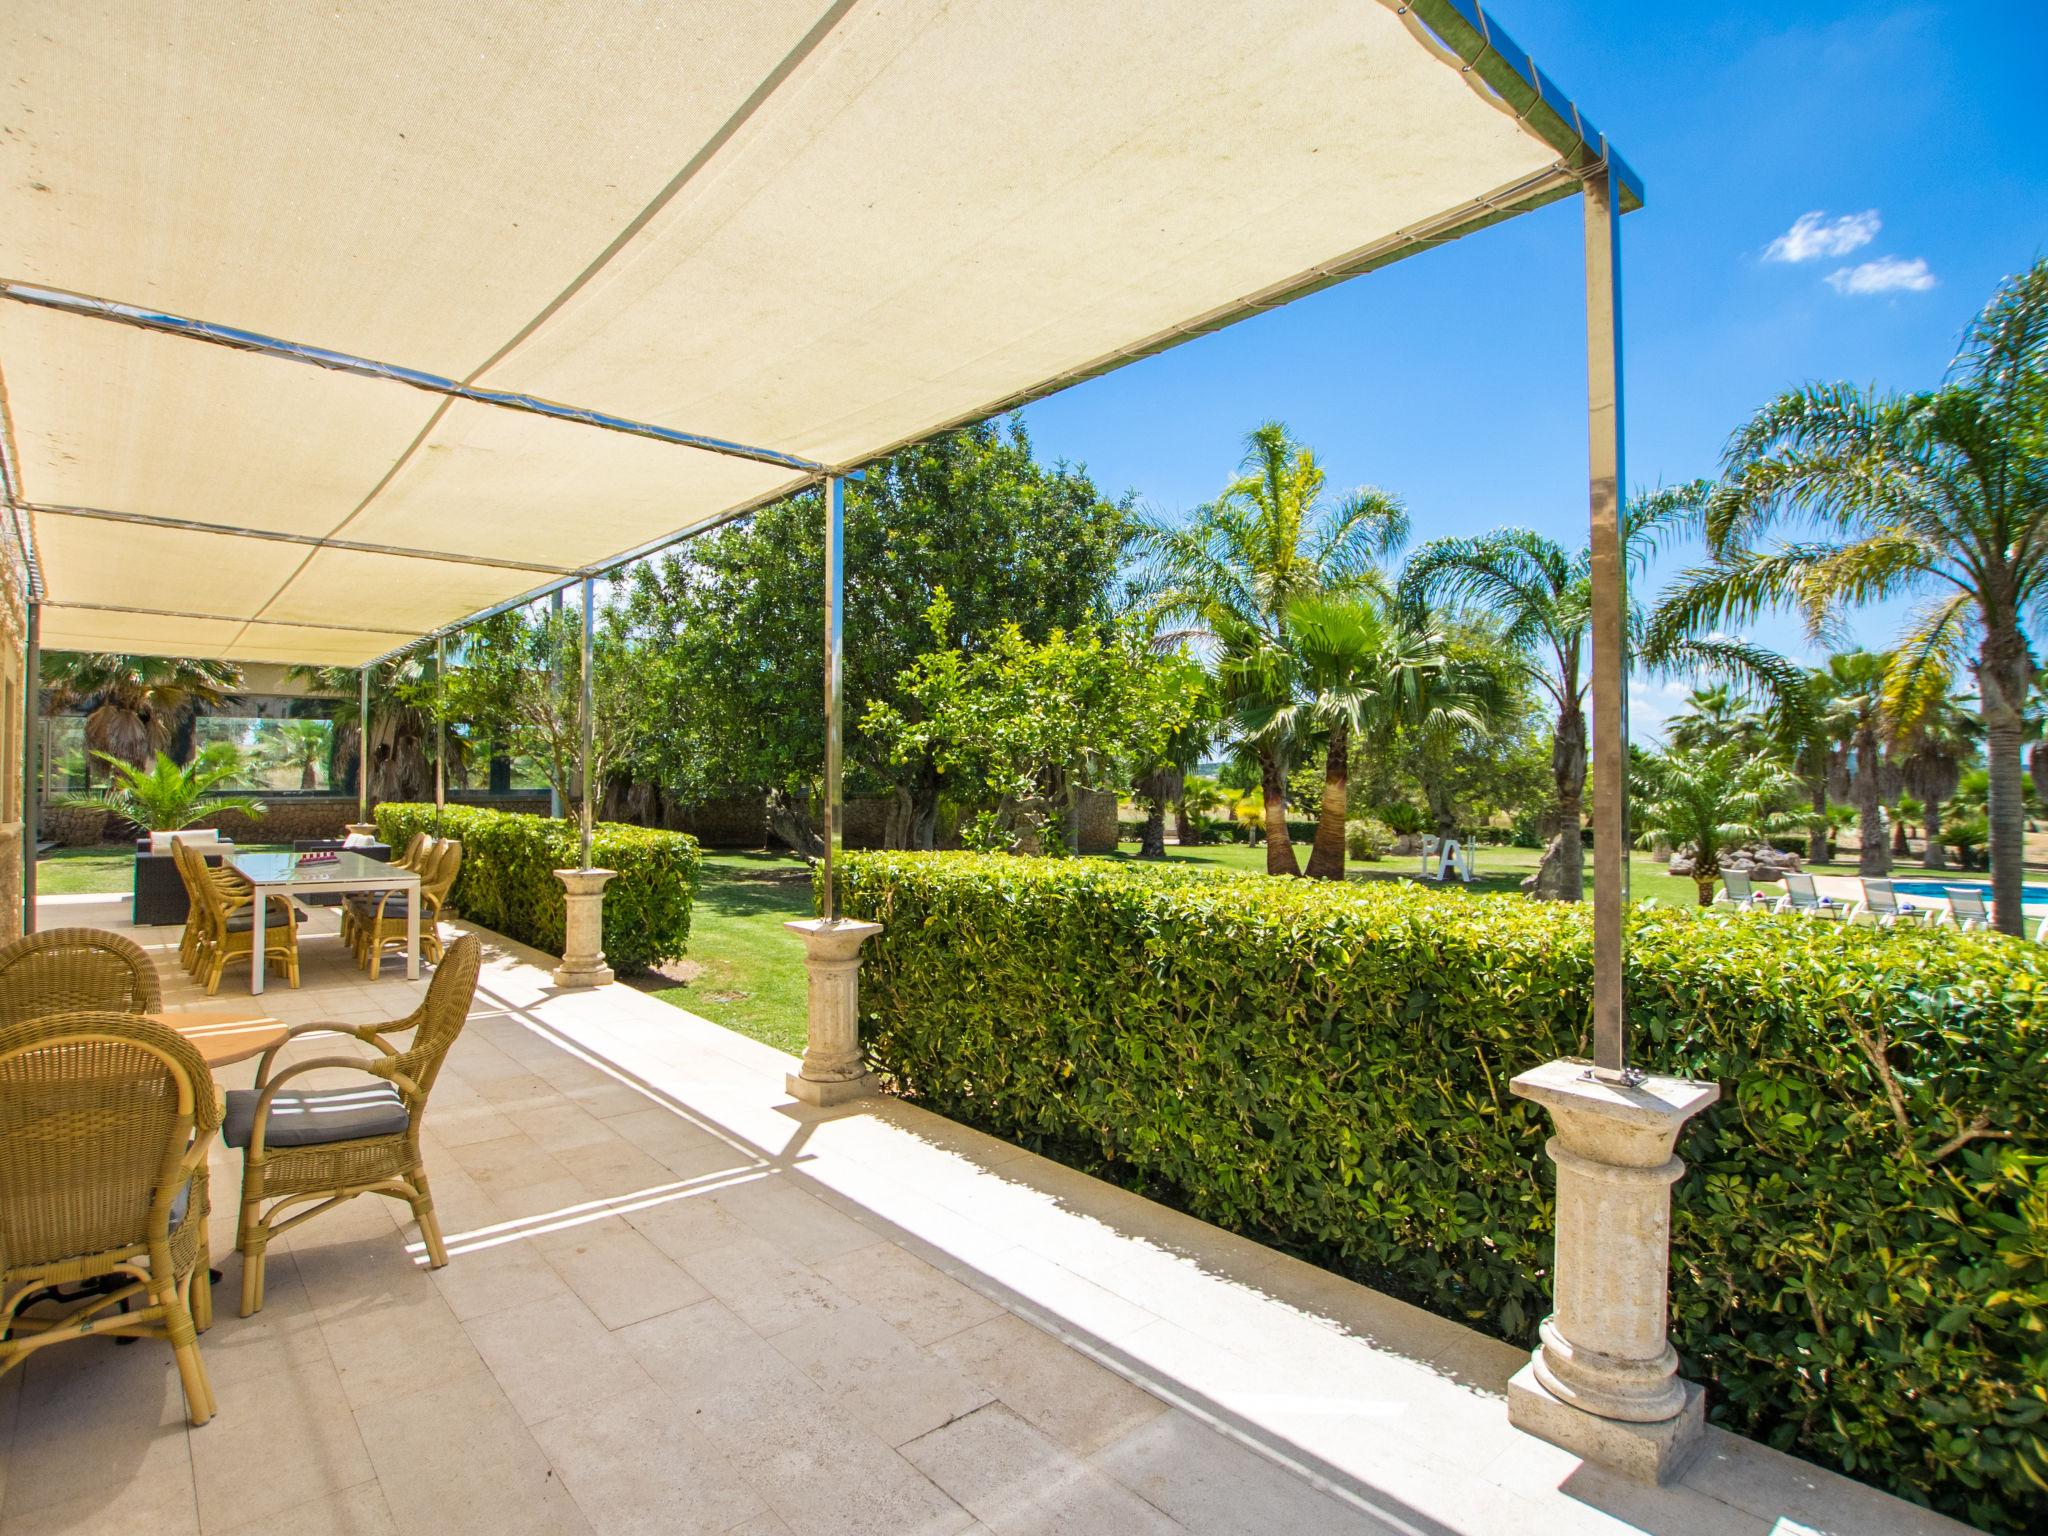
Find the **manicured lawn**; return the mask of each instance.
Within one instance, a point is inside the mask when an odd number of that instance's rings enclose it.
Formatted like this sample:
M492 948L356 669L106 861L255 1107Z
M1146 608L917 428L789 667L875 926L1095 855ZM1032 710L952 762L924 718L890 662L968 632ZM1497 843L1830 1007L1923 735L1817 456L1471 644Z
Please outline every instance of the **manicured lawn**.
M793 1054L801 1054L805 1040L806 988L802 941L781 926L786 921L814 916L809 869L793 856L758 853L708 852L703 858L687 959L668 968L668 975L689 975L687 982L665 982L663 976L643 977L636 983L660 999Z
M37 865L37 891L44 895L127 893L132 890L133 853L124 849L98 848L53 849L39 858Z

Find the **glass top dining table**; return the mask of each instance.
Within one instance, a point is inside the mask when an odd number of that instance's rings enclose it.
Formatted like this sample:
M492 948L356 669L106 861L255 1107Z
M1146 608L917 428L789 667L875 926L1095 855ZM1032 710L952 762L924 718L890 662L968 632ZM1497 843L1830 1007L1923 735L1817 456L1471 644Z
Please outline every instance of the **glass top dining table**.
M369 891L400 890L406 891L406 976L417 981L419 974L419 875L346 848L328 853L236 852L228 858L232 868L255 888L256 899L251 906L255 955L263 955L268 898L274 896L292 897L296 893L343 893ZM252 993L264 992L266 966L252 965Z

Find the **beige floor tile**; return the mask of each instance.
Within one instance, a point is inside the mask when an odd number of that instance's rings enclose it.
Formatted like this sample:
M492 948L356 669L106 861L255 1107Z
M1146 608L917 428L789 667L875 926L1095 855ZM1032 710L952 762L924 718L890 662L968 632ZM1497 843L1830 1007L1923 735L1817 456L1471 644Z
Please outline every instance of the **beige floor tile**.
M932 1351L982 1385L1023 1418L1078 1455L1089 1455L1167 1410L1164 1403L1031 1324L1007 1314L937 1342Z
M768 1336L791 1328L818 1315L852 1306L851 1300L815 1273L785 1255L777 1246L758 1238L741 1238L728 1244L683 1256L681 1263L701 1284L758 1333Z
M38 1517L78 1530L114 1529L127 1521L147 1530L160 1518L179 1528L197 1523L183 1396L169 1347L153 1340L122 1347L109 1340L84 1340L45 1349L23 1365L4 1507L0 1515L12 1529L39 1530Z
M622 1138L607 1132L604 1140L564 1149L555 1155L564 1170L590 1197L605 1198L625 1197L675 1184L678 1176L668 1166Z
M566 1287L560 1296L498 1311L467 1320L463 1325L497 1382L525 1422L530 1424L646 1386L650 1382L631 1354Z
M281 1512L224 1527L206 1526L204 1536L396 1536L397 1529L379 1484L372 1482L330 1494Z
M1110 1531L1122 1536L1169 1536L1184 1529L1164 1513L1060 1446L1000 1404L992 1404L905 1446L902 1455L999 1536L1089 1536Z
M718 1536L769 1510L692 1421L693 1415L651 1384L643 1388L536 1424L531 1432L592 1527L608 1536Z
M371 1480L373 1472L336 1370L325 1356L286 1358L280 1350L275 1373L242 1376L230 1385L215 1384L221 1411L211 1423L190 1436L191 1462L202 1528L224 1528L254 1516L271 1515Z
M612 1217L537 1238L534 1244L553 1268L608 1329L617 1329L706 1299L710 1292L621 1218Z
M451 1145L451 1152L467 1174L492 1197L540 1184L568 1180L571 1176L563 1165L521 1133L493 1140Z
M773 1337L773 1347L817 1384L848 1417L889 1446L898 1446L990 1402L992 1395L949 1364L941 1362L865 1308L827 1313Z
M1182 1412L1167 1412L1091 1456L1091 1464L1166 1513L1195 1536L1397 1536L1396 1529L1319 1490L1295 1472L1272 1461Z
M744 1226L801 1264L809 1265L871 1245L879 1234L799 1186L797 1181L787 1174L740 1184L720 1192L713 1198Z
M771 1511L747 1520L731 1528L726 1536L791 1536L790 1527ZM974 1536L971 1530L961 1536Z
M709 1191L680 1194L674 1198L626 1212L625 1219L672 1259L685 1260L692 1255L723 1247L748 1237L747 1230L709 1197Z
M397 1530L419 1536L584 1536L592 1530L509 1402L489 1375L479 1375L389 1402L359 1408L356 1418Z
M927 1344L998 1315L1002 1309L986 1297L956 1281L888 1240L823 1260L813 1266L815 1271L877 1314L914 1343Z
M433 1287L423 1284L418 1292L401 1299L389 1297L335 1313L321 1322L322 1336L351 1405L357 1410L407 1397L446 1384L472 1378L488 1379L488 1372L471 1338Z
M445 1267L429 1272L432 1283L460 1321L568 1294L565 1282L532 1243L509 1234L477 1239L478 1246L464 1248L459 1244Z
M653 1381L677 1404L694 1411L713 1405L731 1383L801 1376L795 1367L721 1303L713 1299L624 1328L614 1335Z

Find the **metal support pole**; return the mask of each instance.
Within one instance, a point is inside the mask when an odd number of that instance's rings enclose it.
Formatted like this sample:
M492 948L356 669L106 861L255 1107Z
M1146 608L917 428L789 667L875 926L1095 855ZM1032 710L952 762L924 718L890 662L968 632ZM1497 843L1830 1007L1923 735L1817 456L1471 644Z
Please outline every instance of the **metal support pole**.
M445 666L445 638L437 635L436 644L435 710L436 715L435 798L437 816L445 807L445 701L444 688Z
M594 753L594 690L593 657L594 586L592 578L585 577L582 583L581 684L581 851L579 869L592 869L593 813L593 789L591 764Z
M1594 1054L1596 1075L1610 1080L1627 1076L1624 918L1628 900L1626 570L1620 525L1624 490L1619 209L1609 169L1603 168L1584 182L1588 387L1594 808Z
M37 871L42 776L38 750L40 743L40 605L32 599L26 603L23 690L23 740L22 831L23 887L22 930L24 934L36 932Z
M550 818L559 820L564 814L560 790L551 780L549 788ZM548 647L551 684L559 685L559 646L551 639ZM558 589L550 595L550 609L555 629L559 631L559 621L563 608L563 593Z
M369 729L369 667L359 668L359 701L358 826L368 822Z
M823 873L820 915L827 923L837 920L834 871L843 818L842 791L843 557L844 484L840 476L828 473L822 484L824 508L824 777L822 807Z

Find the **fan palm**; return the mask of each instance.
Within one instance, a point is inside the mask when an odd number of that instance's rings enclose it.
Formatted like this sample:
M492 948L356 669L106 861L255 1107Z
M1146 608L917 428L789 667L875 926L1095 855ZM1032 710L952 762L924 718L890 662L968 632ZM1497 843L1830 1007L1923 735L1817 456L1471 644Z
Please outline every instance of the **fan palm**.
M1733 742L1754 748L1764 735L1764 718L1733 684L1719 682L1691 690L1684 706L1669 722L1666 737L1673 748L1687 748Z
M93 757L145 768L154 754L168 750L177 731L198 707L222 705L241 685L242 673L234 664L219 661L103 653L50 652L43 656L41 678L54 708L84 707L88 710L84 724L88 785Z
M1232 680L1221 689L1223 706L1237 722L1242 743L1259 763L1266 814L1267 869L1271 874L1299 873L1286 827L1286 775L1302 739L1274 723L1293 698L1293 682L1284 655L1283 618L1294 600L1350 590L1375 577L1378 562L1407 541L1408 516L1395 497L1368 487L1333 502L1326 497L1326 476L1311 449L1293 439L1283 424L1268 421L1247 435L1238 477L1180 527L1148 529L1155 610L1162 620L1182 625L1179 635L1163 629L1162 641L1193 637L1216 646L1219 681L1227 670Z
M431 650L422 648L371 668L369 699L369 801L416 800L431 796L433 788L435 662ZM341 782L352 785L360 763L360 710L352 703L336 703L332 747ZM357 669L338 667L293 667L290 674L320 693L356 700L361 677ZM468 751L459 732L444 734L448 759L447 784L463 783Z
M329 762L333 750L335 729L330 721L295 719L274 723L264 731L262 747L263 766L298 772L300 790L312 790L318 788L320 768Z
M1696 633L1790 602L1802 610L1813 635L1823 635L1847 606L1907 596L1921 599L1885 678L1889 712L1897 730L1911 730L1935 681L1955 674L1971 652L1988 747L1990 845L1995 925L2011 935L2021 932L2024 814L2021 753L2026 699L2035 670L2026 630L2041 621L2048 581L2048 259L2002 284L1973 322L1941 386L1899 397L1840 383L1794 389L1763 407L1731 440L1703 521L1712 564L1687 574L1677 601L1682 623ZM1807 536L1761 543L1776 528Z
M1914 725L1896 738L1894 749L1905 788L1921 802L1925 836L1923 862L1928 869L1946 869L1947 862L1943 836L1943 803L1958 792L1964 771L1977 757L1982 728L1975 716L1944 687L1941 695L1922 712Z
M1772 758L1756 756L1737 743L1671 751L1662 757L1638 760L1631 814L1639 830L1638 846L1649 847L1661 841L1691 851L1699 906L1711 906L1720 876L1720 857L1729 849L1776 834L1797 824L1782 808L1798 790L1798 781Z

